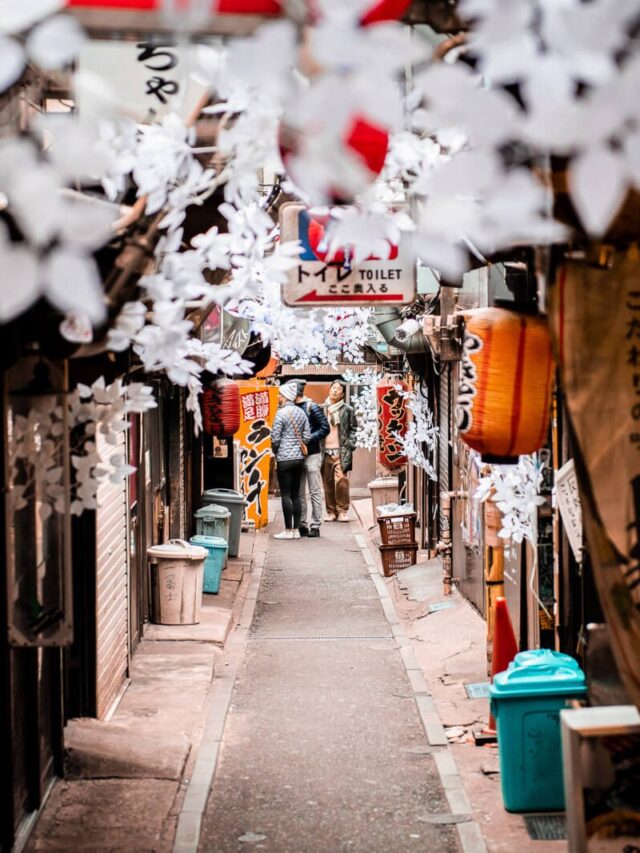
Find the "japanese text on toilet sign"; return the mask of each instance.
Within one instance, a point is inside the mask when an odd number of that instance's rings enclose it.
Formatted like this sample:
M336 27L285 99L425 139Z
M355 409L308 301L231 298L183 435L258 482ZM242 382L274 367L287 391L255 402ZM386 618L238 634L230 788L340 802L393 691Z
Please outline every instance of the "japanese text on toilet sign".
M351 261L349 250L338 250L332 257L328 258L329 238L327 234L328 217L310 212L303 205L293 202L282 206L280 210L281 240L301 240L302 250L297 266L291 270L283 287L283 300L287 305L301 307L319 305L399 305L412 303L415 297L415 261L402 255L398 247L390 245L388 259L382 259L371 257L356 264Z

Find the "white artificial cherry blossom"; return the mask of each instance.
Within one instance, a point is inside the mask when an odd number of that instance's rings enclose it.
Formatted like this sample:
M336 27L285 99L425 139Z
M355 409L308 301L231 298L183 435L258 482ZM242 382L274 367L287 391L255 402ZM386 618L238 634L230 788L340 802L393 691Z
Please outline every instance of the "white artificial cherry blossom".
M130 428L129 414L147 411L156 406L151 387L138 383L125 385L119 380L107 385L102 376L90 386L82 384L65 400L66 416L62 406L53 398L45 398L35 403L27 416L15 415L10 425L8 446L9 476L9 496L13 510L18 512L37 500L38 511L43 521L54 511L65 512L65 466L70 466L72 473L70 505L72 514L80 515L85 509L97 509L97 493L101 482L107 477L116 484L136 470L125 461L121 453L112 453L106 458L98 451L95 438L99 432L110 446L118 444L118 436ZM65 428L72 440L69 460L61 457Z
M358 389L358 395L352 395L351 400L357 420L357 427L355 436L356 446L371 451L378 443L378 417L376 387L379 375L375 369L371 368L361 373L356 373L350 370L346 371L341 375L344 381Z
M535 548L536 544L536 516L538 508L545 504L545 498L540 495L543 478L544 463L535 455L529 456L521 456L516 465L491 465L489 474L481 478L474 496L482 501L493 500L502 514L502 527L498 534L503 539L519 544L526 538Z
M63 0L0 0L0 93L18 81L28 61L32 62L47 70L58 70L71 63L83 45L85 37L82 29L75 19L69 16L56 14L65 4Z
M427 391L425 386L420 385L416 391L407 391L398 386L397 390L405 400L406 406L411 415L406 431L402 433L394 433L394 437L398 440L410 464L423 470L430 479L437 480L436 457L438 446L439 428L435 425L433 414L429 402Z

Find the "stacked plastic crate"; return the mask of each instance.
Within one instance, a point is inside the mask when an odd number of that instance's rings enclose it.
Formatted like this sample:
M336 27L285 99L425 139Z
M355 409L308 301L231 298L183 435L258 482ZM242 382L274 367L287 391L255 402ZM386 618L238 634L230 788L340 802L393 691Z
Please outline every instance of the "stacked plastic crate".
M398 571L416 563L418 546L415 538L416 514L410 506L379 506L377 517L381 538L380 551L384 577L393 576Z

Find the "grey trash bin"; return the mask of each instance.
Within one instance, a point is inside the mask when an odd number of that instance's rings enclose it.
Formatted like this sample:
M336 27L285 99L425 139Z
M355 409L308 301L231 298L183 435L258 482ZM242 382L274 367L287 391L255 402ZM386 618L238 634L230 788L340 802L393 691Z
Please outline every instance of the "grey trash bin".
M218 488L206 490L203 494L202 499L204 504L215 504L226 508L231 512L228 544L229 544L228 553L230 557L237 557L239 552L239 547L243 512L247 502L245 498L241 493L231 489Z
M208 504L197 510L195 514L196 528L196 535L208 537L221 538L227 543L227 549L224 554L223 567L227 566L227 555L230 531L230 523L231 513L227 508L214 504Z
M219 537L223 538L228 542L229 539L231 514L228 508L211 503L204 506L197 510L195 514L196 526L196 534L201 535Z
M174 539L164 544L152 546L147 550L151 580L151 622L164 625L195 624L199 623L203 586L204 563L209 553L206 548L192 545L182 540Z

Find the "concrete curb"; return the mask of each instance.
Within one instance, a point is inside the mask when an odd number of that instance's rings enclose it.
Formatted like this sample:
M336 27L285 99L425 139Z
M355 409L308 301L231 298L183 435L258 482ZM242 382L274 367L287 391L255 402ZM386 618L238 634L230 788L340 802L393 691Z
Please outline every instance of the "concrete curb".
M362 534L360 521L351 521L351 528L366 564L370 576L378 593L385 616L390 625L393 636L400 649L400 653L411 687L428 743L433 749L434 760L452 815L461 819L456 825L462 850L466 853L487 853L487 848L479 824L471 818L472 809L439 715L428 688L424 673L416 658L411 642L406 635L384 578L380 573L372 548L371 542Z
M263 543L259 534L256 535L254 548L259 545L259 550L254 557L253 568L238 623L228 637L225 652L228 665L219 677L214 673L211 703L209 707L204 730L191 776L178 818L172 853L197 853L203 817L215 773L227 715L231 702L235 680L243 660L250 627L252 623L267 552L268 536L265 531Z

